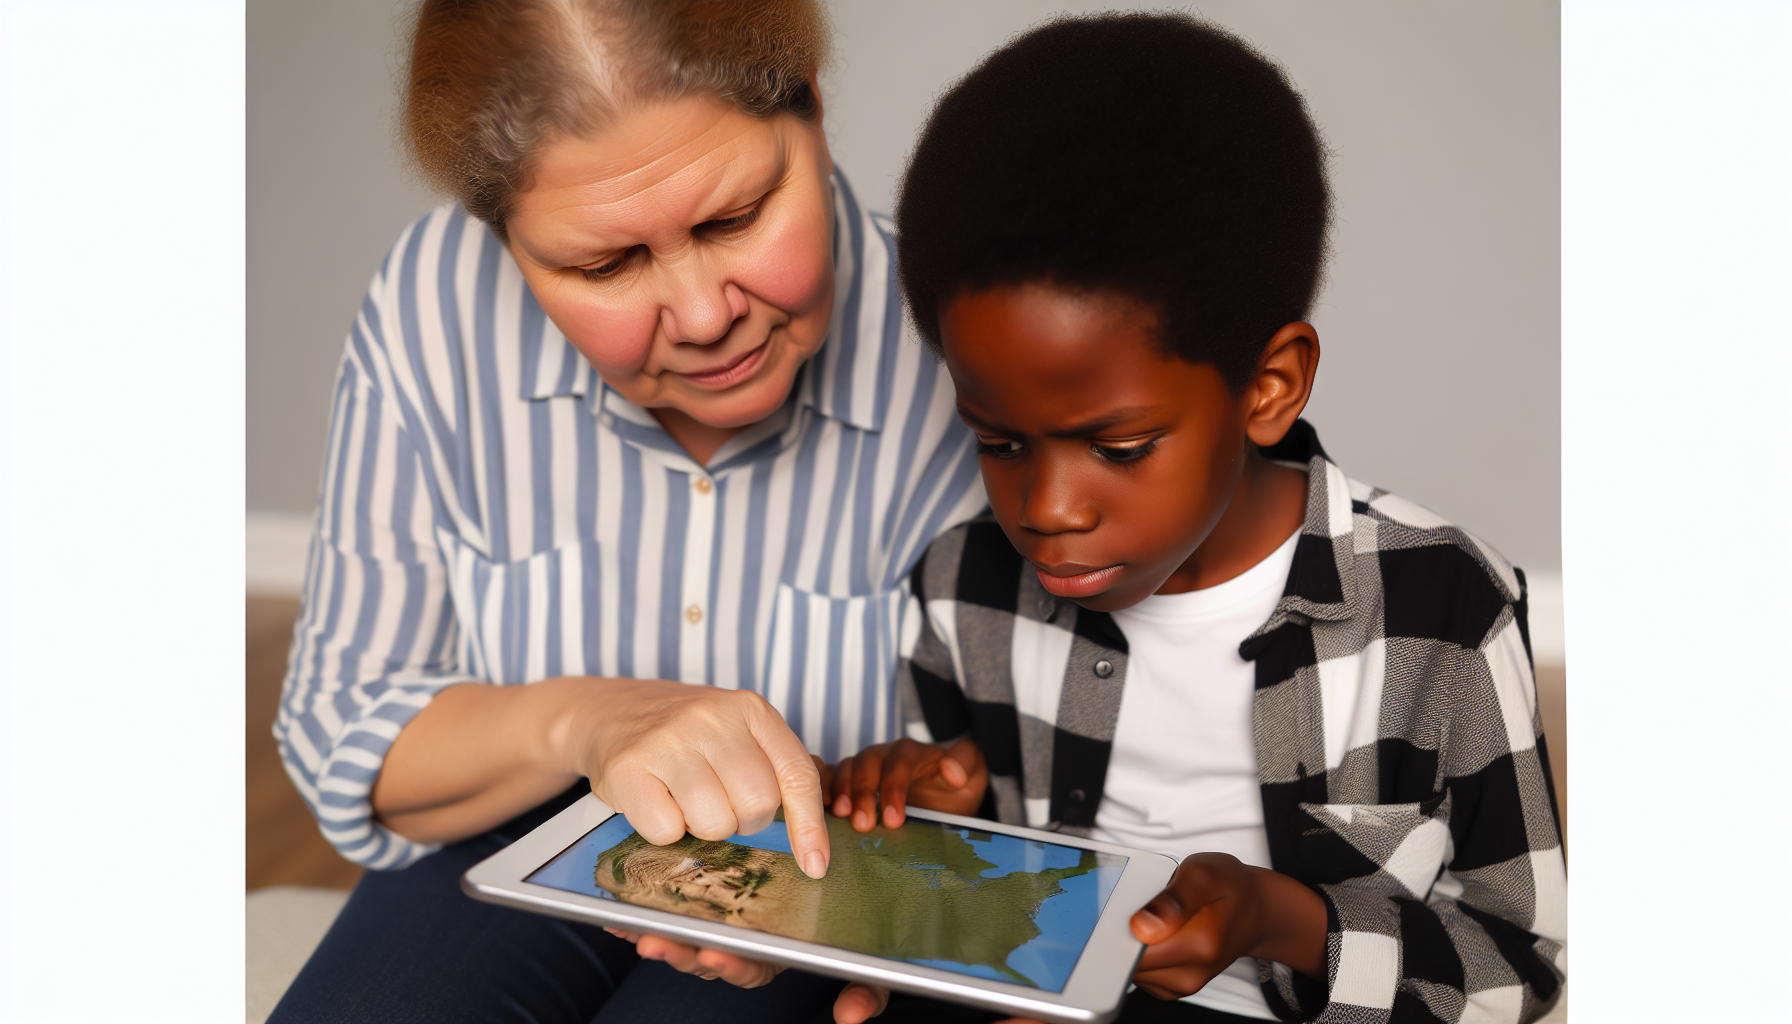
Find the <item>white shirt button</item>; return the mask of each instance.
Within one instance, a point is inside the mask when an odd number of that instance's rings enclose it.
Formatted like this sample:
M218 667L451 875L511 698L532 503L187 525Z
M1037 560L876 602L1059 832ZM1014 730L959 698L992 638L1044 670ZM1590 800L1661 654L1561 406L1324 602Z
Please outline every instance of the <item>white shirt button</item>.
M695 604L691 604L685 611L685 616L690 623L694 625L701 623L703 616L703 611L699 605Z
M700 476L695 479L694 484L696 491L700 494L707 495L712 491L713 487L712 481L709 478Z

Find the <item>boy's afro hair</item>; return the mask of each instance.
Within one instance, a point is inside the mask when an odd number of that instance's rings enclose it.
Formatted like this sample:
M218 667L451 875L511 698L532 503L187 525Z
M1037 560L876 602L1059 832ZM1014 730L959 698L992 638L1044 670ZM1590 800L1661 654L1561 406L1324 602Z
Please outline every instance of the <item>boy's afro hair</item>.
M1190 362L1214 364L1236 393L1249 382L1263 346L1282 325L1305 318L1322 278L1330 204L1323 148L1306 108L1276 65L1227 32L1178 13L1123 13L1058 19L1017 37L962 78L939 100L921 133L899 188L896 217L900 274L909 309L922 338L938 353L942 304L963 293L1039 281L1070 290L1120 294L1157 310L1162 346Z

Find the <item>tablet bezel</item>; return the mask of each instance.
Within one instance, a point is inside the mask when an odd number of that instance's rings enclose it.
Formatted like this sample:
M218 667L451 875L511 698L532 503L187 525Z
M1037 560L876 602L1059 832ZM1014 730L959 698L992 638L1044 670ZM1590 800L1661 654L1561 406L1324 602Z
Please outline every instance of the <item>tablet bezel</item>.
M1130 933L1129 917L1167 885L1177 863L1162 855L1061 834L911 808L913 817L1071 847L1114 853L1128 859L1062 992L1057 993L836 948L540 885L524 880L616 813L594 795L585 796L527 835L465 872L462 889L474 898L587 923L621 927L845 979L862 981L1064 1024L1101 1024L1114 1018L1143 947Z

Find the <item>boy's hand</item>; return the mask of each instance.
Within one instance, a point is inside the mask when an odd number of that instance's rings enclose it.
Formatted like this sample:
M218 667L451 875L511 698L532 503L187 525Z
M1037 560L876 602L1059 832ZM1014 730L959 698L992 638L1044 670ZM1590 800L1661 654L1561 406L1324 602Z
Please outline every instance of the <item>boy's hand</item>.
M838 817L850 816L853 829L868 833L878 822L878 796L883 795L882 823L889 828L899 827L904 821L907 804L953 814L973 815L981 804L988 781L987 767L976 743L967 736L948 748L907 738L868 748L830 768L822 767L823 792L830 795L829 810Z
M1228 854L1204 853L1184 858L1168 887L1131 918L1132 934L1147 945L1133 981L1158 999L1174 999L1193 994L1243 955L1279 962L1318 979L1326 977L1326 908L1317 892L1287 875L1246 865Z

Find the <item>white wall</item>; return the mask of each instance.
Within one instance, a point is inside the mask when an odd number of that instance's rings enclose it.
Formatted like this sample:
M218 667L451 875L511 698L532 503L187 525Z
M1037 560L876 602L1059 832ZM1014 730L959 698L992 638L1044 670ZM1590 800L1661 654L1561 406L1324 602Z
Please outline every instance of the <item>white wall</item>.
M373 272L401 229L437 201L403 174L391 129L400 4L389 0L252 0L247 4L248 366L247 390L248 509L265 513L308 515L319 485L331 387L346 333Z
M1559 29L1556 3L1504 0L1437 3L1404 0L1208 0L1197 12L1243 35L1283 64L1307 99L1332 149L1337 215L1330 280L1312 316L1324 348L1316 395L1308 411L1330 453L1355 477L1395 490L1476 531L1521 565L1544 572L1559 568ZM1029 0L849 0L834 4L839 52L826 116L836 158L871 204L886 204L908 146L934 96L991 48L1053 13L1129 6L1180 8L1186 3L1124 4Z
M1307 97L1332 149L1338 215L1330 280L1312 317L1325 349L1311 416L1333 456L1354 476L1400 492L1473 529L1534 574L1560 571L1559 189L1559 28L1557 4L1535 0L1212 0L1196 8L1281 61ZM287 517L308 515L321 463L330 385L344 334L372 271L397 232L432 201L401 173L390 130L399 5L386 0L252 0L249 4L249 510ZM885 207L911 138L933 97L987 51L1050 14L1123 5L1032 0L835 0L836 64L823 86L833 155L870 204Z

